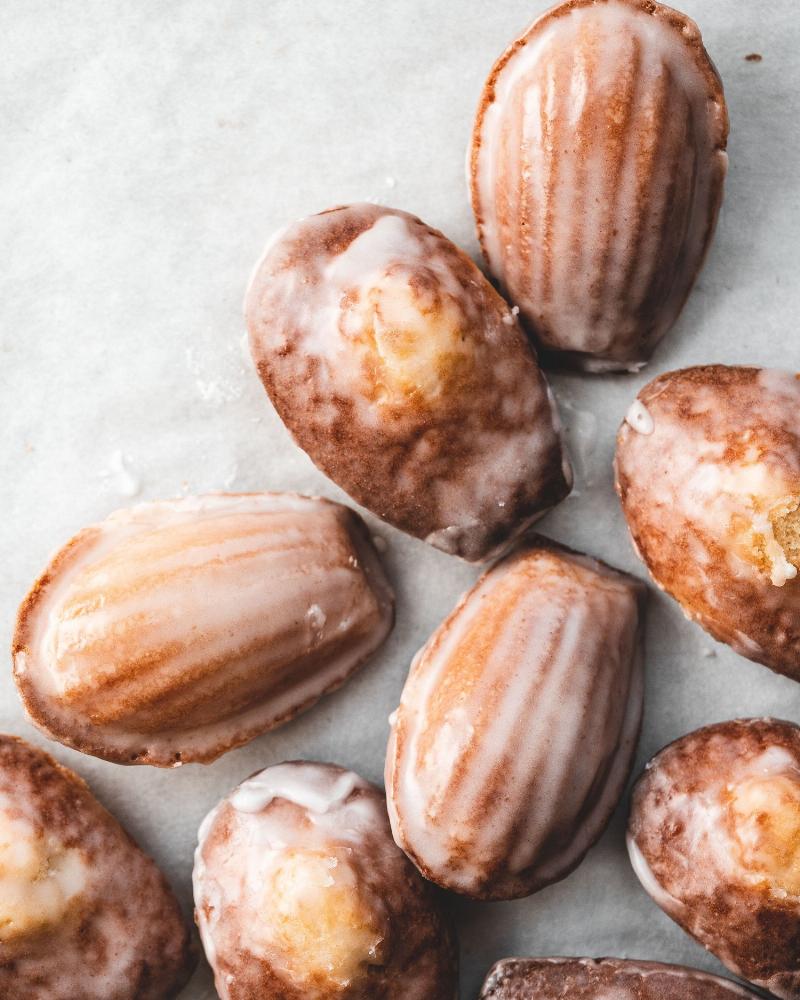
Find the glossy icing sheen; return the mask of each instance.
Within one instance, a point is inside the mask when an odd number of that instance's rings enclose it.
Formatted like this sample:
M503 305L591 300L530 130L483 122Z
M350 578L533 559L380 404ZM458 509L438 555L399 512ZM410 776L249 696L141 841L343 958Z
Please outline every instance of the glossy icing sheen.
M750 368L708 366L663 374L644 388L619 431L616 458L616 483L633 541L656 582L680 602L687 615L742 655L800 679L800 580L776 534L776 524L800 504L800 380L788 373Z
M291 225L269 245L248 289L245 306L253 359L276 408L298 443L323 471L358 501L388 521L438 547L471 560L482 560L503 546L528 523L568 494L572 474L562 452L555 410L545 382L514 315L467 256L442 235L411 215L366 203L335 209Z
M539 345L558 364L598 371L641 367L676 318L697 275L714 231L727 165L727 112L721 83L703 47L698 27L680 13L648 0L569 0L540 17L498 60L485 85L473 134L469 170L479 236L488 265Z
M703 728L676 741L653 758L634 789L628 836L630 859L645 889L667 913L734 972L785 1000L800 998L800 729L791 723L768 719L730 721Z
M541 540L509 556L482 577L416 657L392 726L386 765L388 805L394 836L425 876L450 889L480 898L507 898L526 895L569 874L602 832L622 792L638 735L642 701L641 645L644 587L637 581L589 558L546 544Z
M542 959L506 959L495 964L486 979L479 1000L568 1000L738 1000L756 997L753 993L731 982L688 968L658 963L608 958L602 959L546 958Z
M197 920L207 956L215 972L216 987L222 1000L326 1000L446 1000L455 996L457 976L454 941L433 900L432 892L392 841L382 793L355 774L331 765L294 762L271 767L245 781L207 817L200 829L193 877Z
M66 744L111 760L168 766L180 762L209 759L288 719L345 680L386 637L393 620L393 598L363 524L351 510L329 501L288 494L216 494L143 505L119 512L77 534L54 558L21 607L14 642L14 672L27 710L39 727Z
M110 814L102 808L79 778L43 752L11 736L0 736L0 995L5 1000L161 1000L176 996L190 975L194 962L188 930L173 894L152 861L139 850Z

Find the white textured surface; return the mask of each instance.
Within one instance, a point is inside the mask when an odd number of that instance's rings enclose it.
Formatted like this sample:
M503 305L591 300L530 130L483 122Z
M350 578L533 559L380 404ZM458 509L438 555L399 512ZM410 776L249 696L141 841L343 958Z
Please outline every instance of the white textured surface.
M290 443L242 352L241 301L248 275L272 230L292 219L346 200L375 198L416 213L473 252L476 246L463 178L464 153L482 81L498 53L546 4L538 0L431 2L196 0L160 2L5 0L0 9L4 55L0 65L0 230L4 252L0 294L0 418L2 422L0 628L7 649L15 607L49 553L75 530L132 501L213 488L313 490L342 497ZM611 486L612 435L641 384L662 370L713 360L800 368L797 234L800 230L799 28L794 1L685 0L725 81L731 118L730 171L717 239L697 289L649 368L635 376L553 380L579 459L577 493L542 523L542 531L640 573ZM58 758L76 768L171 875L187 908L196 825L233 784L264 765L295 757L330 759L379 780L388 727L412 655L478 572L383 527L390 571L399 591L399 626L374 664L303 718L204 769L125 769L51 746ZM621 810L604 839L573 876L529 899L507 904L459 904L465 998L472 998L490 963L509 954L615 954L721 968L663 915L641 890L625 857ZM800 686L717 646L661 594L651 604L645 732L637 760L700 723L746 714L769 714L800 720ZM0 728L43 742L23 720L7 663L0 673ZM204 1000L214 995L202 972L185 997Z

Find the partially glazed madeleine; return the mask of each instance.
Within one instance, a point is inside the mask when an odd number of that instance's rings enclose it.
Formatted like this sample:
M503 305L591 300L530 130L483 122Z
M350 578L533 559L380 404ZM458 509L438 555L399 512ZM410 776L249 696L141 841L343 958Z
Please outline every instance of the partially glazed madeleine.
M735 973L785 1000L800 998L800 729L792 723L769 719L727 721L700 729L672 743L652 759L635 787L629 823L628 844L632 864L644 888L664 911Z
M162 1000L176 996L191 974L195 961L188 930L176 900L160 871L94 797L81 779L45 753L12 736L0 735L0 996L8 1000Z
M536 958L532 959L506 959L495 964L486 979L479 1000L570 1000L730 1000L755 999L755 994L729 981L689 968L661 963L619 959Z
M500 899L524 896L568 875L602 833L623 791L638 736L642 704L641 646L645 591L641 583L599 562L538 539L491 568L465 596L416 657L392 723L386 765L388 807L395 839L426 877L444 887L477 898Z
M330 501L289 494L213 494L142 505L118 512L79 533L56 554L20 607L13 645L15 679L30 717L44 732L72 747L113 761L168 766L190 761L207 761L289 719L344 682L384 640L393 623L393 598L362 520L349 509Z
M270 244L253 277L245 304L253 360L275 407L297 442L323 471L364 506L401 529L468 560L486 559L570 491L571 471L565 460L549 390L511 310L462 251L413 215L363 203L334 209L291 225Z
M329 764L290 762L267 768L241 784L208 815L200 829L193 876L196 918L221 1000L411 1000L454 1000L457 983L456 950L450 928L437 907L433 888L423 881L391 838L383 793L353 773Z
M709 248L722 198L727 159L728 118L721 81L704 48L698 28L688 17L650 0L568 0L538 18L500 57L485 83L474 128L468 166L479 237L488 266L543 351L547 363L595 371L641 368L680 312Z
M800 381L796 375L772 370L714 365L677 371L660 376L642 389L619 430L616 457L616 485L634 544L656 582L680 603L687 616L744 656L794 678L800 678L800 498Z

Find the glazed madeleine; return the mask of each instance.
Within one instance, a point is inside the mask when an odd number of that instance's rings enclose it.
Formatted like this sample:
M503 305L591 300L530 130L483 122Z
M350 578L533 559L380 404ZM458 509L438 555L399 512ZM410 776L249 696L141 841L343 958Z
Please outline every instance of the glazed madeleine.
M538 18L500 57L485 83L474 128L468 166L478 234L488 266L551 365L596 371L640 368L678 316L707 253L721 203L727 164L728 119L722 84L704 48L698 28L688 17L650 0L568 0Z
M475 898L504 899L527 895L568 875L602 833L623 791L638 736L642 705L641 647L645 589L639 582L598 562L538 538L490 569L461 601L416 657L393 720L386 762L386 789L394 838L426 877L442 886Z
M663 374L641 390L618 434L616 458L616 485L634 544L657 584L678 600L687 616L742 655L796 679L800 678L800 516L800 383L798 376L778 371L715 365Z
M5 1000L161 1000L176 996L196 965L189 932L176 900L160 871L94 797L81 779L40 750L12 736L0 735L0 995Z
M755 999L755 994L731 982L690 968L653 962L607 958L597 960L566 958L537 958L533 959L506 959L495 964L486 979L479 1000L570 1000L730 1000Z
M116 762L173 766L182 762L207 761L289 719L344 682L384 640L393 623L393 598L362 520L345 507L329 501L290 494L213 494L144 505L121 511L79 533L57 553L20 607L13 645L15 679L30 719L49 735L74 748Z
M800 998L800 730L795 724L771 719L754 719L725 722L700 729L671 744L652 759L635 787L629 823L628 846L633 868L651 898L672 918L735 973L785 1000Z
M456 946L449 926L438 909L433 888L422 880L391 838L383 793L353 773L329 764L290 762L268 768L245 781L212 811L201 826L193 876L196 917L221 1000L429 1000L454 1000L457 986Z
M468 560L483 560L504 546L529 523L569 493L572 473L563 455L555 410L546 384L513 313L463 251L411 214L363 203L334 209L291 225L269 245L248 289L245 306L253 359L274 406L299 445L325 473L365 507L401 529Z

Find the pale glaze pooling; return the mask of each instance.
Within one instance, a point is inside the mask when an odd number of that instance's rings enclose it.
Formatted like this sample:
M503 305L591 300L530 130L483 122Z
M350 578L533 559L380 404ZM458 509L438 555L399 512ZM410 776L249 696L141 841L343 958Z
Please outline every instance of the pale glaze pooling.
M628 843L632 864L645 889L668 914L735 973L786 1000L800 998L800 729L793 724L769 718L726 722L706 727L677 740L653 758L635 787L629 824Z
M634 544L656 582L680 602L688 616L741 654L795 678L800 677L800 585L796 567L776 536L776 524L800 505L800 429L796 420L800 407L800 379L787 372L716 365L663 374L641 390L636 404L648 415L646 428L627 417L619 431L615 464L617 488Z
M727 166L727 113L721 84L694 22L675 11L648 0L569 0L540 17L498 60L485 85L474 130L468 167L479 237L489 268L508 298L519 306L525 325L552 363L595 371L640 368L677 316L701 266L713 234Z
M200 830L193 879L198 926L221 1000L245 1000L256 995L265 1000L425 1000L454 998L456 981L455 952L451 932L436 908L432 893L391 839L383 795L357 775L331 765L294 762L268 768L244 782L206 818Z
M344 681L384 639L393 621L393 598L364 526L356 514L333 502L289 494L215 494L143 505L116 513L79 534L56 555L21 607L14 643L15 677L30 715L43 729L69 745L116 761L168 765L193 760L207 760L286 720Z
M628 773L639 730L642 696L641 649L644 588L639 582L596 561L538 540L503 560L482 577L416 657L398 709L393 718L386 765L388 805L394 837L426 876L446 888L480 898L509 898L530 893L569 874L600 835L616 805Z
M111 815L100 806L80 779L43 752L11 736L0 736L0 996L7 1000L163 1000L176 996L190 975L195 962L187 926L174 896L152 861L139 850Z
M571 472L562 450L554 403L514 314L464 253L413 215L363 203L334 209L295 223L270 244L248 288L245 307L253 359L273 403L295 439L321 469L364 506L404 530L470 560L486 559L570 490Z
M732 982L689 968L660 963L610 958L596 959L554 958L504 959L494 965L486 979L479 1000L578 1000L731 1000L756 999L754 994Z

